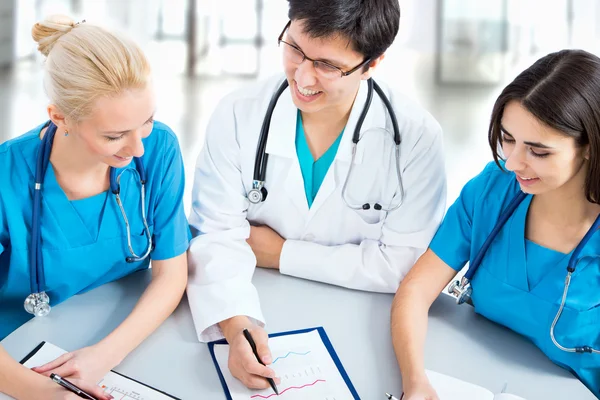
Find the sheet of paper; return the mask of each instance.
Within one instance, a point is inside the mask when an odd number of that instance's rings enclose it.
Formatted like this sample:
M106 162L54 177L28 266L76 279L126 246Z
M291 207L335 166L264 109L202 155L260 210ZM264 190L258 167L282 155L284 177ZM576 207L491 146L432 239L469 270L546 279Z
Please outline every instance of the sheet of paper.
M172 400L172 397L167 396L153 389L138 383L128 378L122 376L111 371L98 383L106 392L112 395L117 399L122 400ZM29 368L40 366L57 358L66 352L66 351L50 343L46 342L41 349L32 356L24 365Z
M97 384L102 387L106 393L111 394L115 399L124 400L172 400L172 397L167 396L151 388L147 387L120 375L112 372L110 372Z
M481 387L458 379L450 376L427 370L426 372L431 384L436 391L440 399L447 400L462 400L466 399L473 400L494 400L494 394L490 391Z
M67 351L60 348L50 343L45 342L43 346L29 359L23 365L29 368L38 367L43 365L54 360L67 352Z
M229 345L214 345L215 356L228 387L233 400L257 400L273 398L281 398L285 400L353 400L354 398L324 344L317 330L306 333L282 336L268 339L273 359L271 366L282 380L278 387L280 395L276 396L272 389L258 391L248 389L230 374L228 366Z

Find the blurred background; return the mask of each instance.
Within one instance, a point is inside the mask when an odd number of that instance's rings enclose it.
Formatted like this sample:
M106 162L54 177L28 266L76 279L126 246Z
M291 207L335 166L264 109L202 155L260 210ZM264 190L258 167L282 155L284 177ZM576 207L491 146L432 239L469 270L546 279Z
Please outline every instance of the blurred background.
M179 138L186 166L187 182L185 206L188 213L195 160L203 144L204 132L209 117L221 97L238 87L280 72L281 60L276 38L287 21L287 0L0 0L0 142L20 135L47 119L46 106L48 101L43 90L41 69L43 62L30 35L31 26L48 14L65 13L77 19L114 28L127 33L139 42L147 53L152 63L158 97L157 119L171 126ZM600 0L400 0L402 11L400 33L375 76L402 91L422 104L440 123L444 131L448 182L448 206L454 201L464 183L492 159L487 144L487 127L493 103L505 84L540 56L564 48L581 48L597 54L600 49Z

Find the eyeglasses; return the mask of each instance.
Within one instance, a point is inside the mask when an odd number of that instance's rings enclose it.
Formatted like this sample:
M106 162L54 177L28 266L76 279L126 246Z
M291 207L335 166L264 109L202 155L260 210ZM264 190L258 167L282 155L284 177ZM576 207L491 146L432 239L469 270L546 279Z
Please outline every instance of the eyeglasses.
M283 49L283 53L286 59L296 64L301 64L304 60L308 60L312 62L316 72L325 79L335 79L350 75L366 65L372 60L366 59L360 64L346 72L338 67L326 62L312 59L306 56L300 48L283 40L283 36L291 24L289 20L278 38L278 45L284 44Z

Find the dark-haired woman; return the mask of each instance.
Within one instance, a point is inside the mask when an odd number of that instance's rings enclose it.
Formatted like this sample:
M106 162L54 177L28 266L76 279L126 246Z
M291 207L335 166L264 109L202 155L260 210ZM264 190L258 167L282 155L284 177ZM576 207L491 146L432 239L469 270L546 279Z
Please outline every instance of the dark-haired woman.
M471 281L472 301L476 312L530 339L555 363L571 371L596 395L600 396L600 239L597 229L600 204L600 58L583 51L566 50L545 56L523 72L503 90L494 107L489 132L489 141L495 161L488 164L482 172L465 185L459 197L451 207L428 249L405 278L396 294L392 315L394 348L401 368L406 400L430 400L438 399L424 372L423 351L428 309L440 292L467 262L473 267L474 260L494 228L498 229Z

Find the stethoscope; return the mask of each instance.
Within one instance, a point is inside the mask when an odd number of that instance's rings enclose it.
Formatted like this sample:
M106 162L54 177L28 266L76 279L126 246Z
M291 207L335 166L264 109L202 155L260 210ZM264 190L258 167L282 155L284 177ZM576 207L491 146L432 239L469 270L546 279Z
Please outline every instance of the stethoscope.
M472 288L470 283L475 273L480 266L485 254L493 241L507 221L512 215L523 200L527 197L526 193L520 191L509 204L506 210L500 215L499 219L469 267L467 272L462 278L460 282L458 280L452 283L448 289L449 293L456 297L457 304L462 304L471 300L472 292ZM573 252L568 262L567 271L561 303L550 329L550 335L554 345L562 351L576 353L600 353L600 351L588 346L583 346L572 348L566 348L559 344L555 338L554 331L556 325L564 309L572 275L576 268L579 255L596 230L600 227L600 215L599 215Z
M400 194L400 199L396 205L387 208L378 203L373 204L373 209L388 212L398 209L404 200L404 190L401 177L400 166L400 149L401 139L397 119L391 104L378 84L371 77L368 81L368 92L366 101L355 128L352 140L352 157L349 170L342 188L342 199L349 208L356 210L368 210L372 207L370 203L358 204L351 204L346 198L346 188L351 176L355 158L356 151L356 147L360 139L360 131L371 104L373 96L373 88L384 103L392 121L394 132L395 151L396 163L396 170ZM266 146L272 115L275 107L279 98L283 92L288 86L288 82L286 79L274 94L269 104L262 126L257 148L254 168L252 188L247 195L248 200L253 204L258 204L266 200L268 194L265 184L265 179L268 156L266 152Z
M123 170L117 175L115 168L110 167L110 190L115 196L126 226L128 247L131 255L126 257L126 262L131 263L143 260L148 257L152 249L152 240L146 218L145 209L145 188L146 176L144 166L139 158L134 158L136 169L128 168ZM27 297L24 304L25 310L29 313L39 317L48 315L51 309L49 297L45 291L45 280L41 244L41 223L40 216L42 200L41 195L42 187L49 162L52 145L57 128L51 121L41 143L36 164L34 194L32 216L32 236L30 252L30 293ZM142 256L137 256L132 247L130 225L120 197L120 182L122 174L127 171L138 175L141 186L141 210L145 233L148 240L148 246Z

